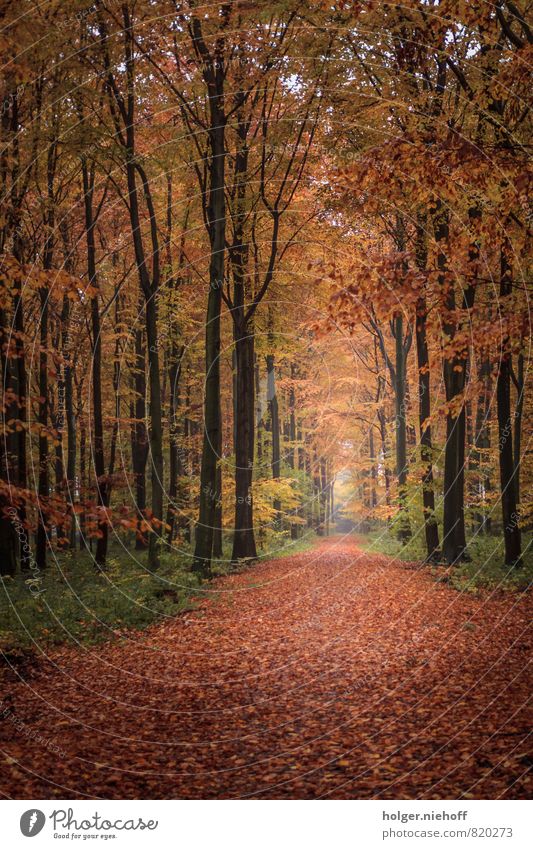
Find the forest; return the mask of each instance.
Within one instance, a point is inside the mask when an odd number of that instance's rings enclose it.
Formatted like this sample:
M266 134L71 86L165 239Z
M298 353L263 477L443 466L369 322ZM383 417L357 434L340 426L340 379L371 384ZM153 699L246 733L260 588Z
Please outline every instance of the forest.
M526 753L533 526L531 403L530 103L533 30L527 0L361 0L229 0L207 4L190 0L2 0L0 7L0 350L1 354L0 551L1 748L6 768L3 797L221 798L236 797L523 798L531 788L531 756Z

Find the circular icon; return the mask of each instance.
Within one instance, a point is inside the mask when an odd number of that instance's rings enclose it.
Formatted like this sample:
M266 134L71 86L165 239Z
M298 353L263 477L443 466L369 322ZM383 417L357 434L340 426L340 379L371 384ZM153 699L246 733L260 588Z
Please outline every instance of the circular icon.
M32 837L38 834L44 826L46 819L45 814L41 811L37 809L30 809L23 813L20 819L20 828L23 835L28 837Z

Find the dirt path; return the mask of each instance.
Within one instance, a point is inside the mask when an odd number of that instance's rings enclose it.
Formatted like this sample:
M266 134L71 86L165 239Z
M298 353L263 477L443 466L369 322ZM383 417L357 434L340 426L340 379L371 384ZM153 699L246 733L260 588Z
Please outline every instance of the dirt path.
M460 594L425 573L361 551L354 542L334 538L301 555L268 562L216 583L216 594L196 611L104 647L57 650L12 684L0 710L0 745L3 751L2 792L6 797L215 798L254 797L263 798L522 798L531 795L531 760L526 737L531 724L526 703L532 689L526 666L531 657L531 599L513 594L481 598Z

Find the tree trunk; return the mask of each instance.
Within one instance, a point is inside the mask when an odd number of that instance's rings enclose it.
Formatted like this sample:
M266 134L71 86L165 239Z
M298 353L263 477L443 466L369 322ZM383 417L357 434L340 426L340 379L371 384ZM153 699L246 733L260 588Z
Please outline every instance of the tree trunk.
M86 431L85 422L82 417L80 425L80 467L79 471L80 491L80 498L82 505L84 505L88 488L86 477L87 476L86 465ZM79 528L80 532L79 547L80 551L89 550L89 547L86 534L86 516L84 507L79 516Z
M234 328L236 364L235 399L235 454L236 458L235 479L235 524L233 542L232 560L245 559L253 559L257 557L256 545L254 536L252 483L255 433L254 422L255 413L254 406L255 391L254 380L254 335L250 329L236 324Z
M374 509L378 505L377 490L377 474L374 438L373 426L371 424L369 431L369 457L371 468L371 482L370 505L371 509Z
M215 520L213 532L213 547L212 554L214 558L221 558L223 554L222 521L223 521L222 502L222 467L220 462L217 463L216 480L217 502L215 508Z
M161 543L163 532L162 524L163 514L163 494L164 490L163 471L163 437L161 391L159 364L156 297L154 293L146 302L146 323L148 354L149 378L149 406L150 424L149 437L151 466L152 510L153 526L149 537L148 558L148 567L153 571L159 569Z
M296 434L295 394L294 384L293 382L296 376L296 367L291 363L291 383L289 391L288 405L289 409L288 435L289 445L286 455L289 467L293 470L297 467ZM292 541L298 539L299 533L299 524L291 523L290 528ZM298 514L298 509L291 512Z
M383 466L385 485L385 504L389 507L391 503L391 497L390 493L391 487L391 473L388 464L387 430L386 415L382 406L379 406L377 414L378 418L381 447L381 454ZM381 388L384 382L383 379L378 379L378 393L377 402L381 397Z
M271 353L266 356L267 376L267 394L270 417L272 444L271 465L272 477L279 480L281 471L280 432L279 407L277 398L276 387L274 363L274 355ZM282 527L281 516L281 505L278 499L275 499L273 506L276 513L274 524L275 529L279 531Z
M18 548L17 535L15 528L18 512L7 494L0 494L0 575L14 577L16 573ZM2 405L1 414L1 424L0 475L5 488L12 478L11 461L13 453L14 433L10 433L6 423L12 417L14 412L6 405ZM0 306L0 340L1 384L3 393L10 389L11 377L11 364L6 354L8 337L8 323L5 310Z
M291 364L291 383L289 391L289 397L288 401L289 411L289 431L288 436L290 443L287 453L287 462L290 468L294 470L296 466L295 457L296 459L296 427L295 404L295 391L293 382L296 376L296 370L294 364Z
M181 360L184 350L184 346L178 347L173 339L169 356L169 378L170 388L169 411L169 472L168 505L166 522L167 526L167 542L170 547L173 541L174 529L176 522L176 503L178 496L178 478L183 475L183 466L179 440L179 431L178 412L180 403L179 388L181 369Z
M398 521L398 538L404 544L411 536L410 524L407 509L407 437L406 414L406 369L407 353L405 347L403 333L403 316L398 313L393 322L395 343L395 378L394 382L396 423L396 471L398 482L398 494L400 514Z
M235 504L232 560L253 559L257 556L254 529L252 482L254 459L255 421L255 340L253 319L247 320L246 309L248 246L245 235L248 158L247 136L249 125L239 110L237 117L238 150L235 157L234 176L235 191L234 195L233 240L229 253L233 277L233 300L231 306L231 316L233 321L234 355L234 431L235 453Z
M69 507L71 510L71 499L70 492L72 484L68 479L64 462L65 452L65 427L67 423L66 404L66 361L61 364L57 385L57 408L55 412L55 428L57 435L57 442L55 450L55 467L56 491L63 494L67 508L62 522L57 525L57 544L59 549L68 549L70 544ZM69 328L70 306L69 299L64 295L60 320L60 326L56 341L57 349L60 350L64 361L68 355L69 341Z
M464 463L465 441L465 419L464 402L458 411L449 409L446 419L446 435L444 476L443 557L450 565L466 557L466 543L464 513ZM439 271L439 280L444 297L444 306L443 335L448 340L453 340L456 333L456 326L453 316L456 307L453 281L449 279L447 258L444 247L449 235L448 213L438 204L434 220L435 237L437 244L441 246L436 260ZM455 355L450 357L445 354L443 365L443 377L448 405L462 394L465 386L466 368L466 360Z
M416 311L416 342L418 373L420 442L421 459L424 466L422 487L425 540L428 561L438 561L441 557L438 527L435 511L435 496L434 491L432 435L430 422L431 410L431 380L429 354L427 336L427 307L426 298L424 294L417 300ZM417 232L416 257L418 269L425 270L427 263L427 251L425 229L426 217L419 217Z
M517 369L516 376L512 369L511 374L516 390L516 401L514 421L514 456L516 501L518 506L521 500L520 485L521 445L521 438L525 393L524 364L524 355L520 352L517 358Z
M67 463L66 472L68 495L69 502L72 512L70 523L69 546L74 551L76 547L76 516L73 508L77 498L76 491L76 421L74 409L73 386L73 374L70 349L66 354L66 359L64 376L65 386L65 409L67 432Z
M327 536L329 532L328 503L328 485L326 465L325 459L321 458L320 461L320 494L321 516L321 521L322 533Z
M149 394L149 425L148 436L151 465L152 524L148 542L148 565L150 570L154 571L158 569L162 534L163 501L162 414L157 321L157 295L159 271L157 251L154 247L153 266L153 273L155 280L151 281L148 274L140 227L140 219L134 165L132 160L128 165L128 186L130 202L130 216L141 289L144 299L146 339L148 350ZM143 458L141 453L137 470L141 501L138 505L139 512L144 509L142 504L144 484L142 480L144 473ZM145 185L145 194L149 191Z
M314 527L318 536L323 536L324 531L323 516L323 504L321 494L321 481L319 457L318 459L316 448L313 448L313 489Z
M420 449L422 462L424 466L422 481L422 487L424 523L427 557L428 561L438 561L441 555L440 550L438 526L435 511L435 500L432 456L433 454L431 426L429 422L431 414L431 396L430 371L426 325L426 304L425 297L419 299L417 306L416 329L417 362L418 366L419 396Z
M208 216L211 253L209 280L210 285L208 299L205 336L205 365L204 430L200 478L200 498L199 517L196 530L193 570L205 576L210 573L217 508L221 498L219 487L220 477L216 472L221 453L222 441L220 398L220 334L221 292L224 281L225 227L226 212L224 190L225 160L225 128L223 115L214 101L211 105L212 115L210 137L211 156L209 166L210 182Z
M102 358L101 351L102 347L98 291L91 296L92 356L91 367L92 389L93 439L92 450L96 487L97 502L101 513L98 524L98 534L95 561L98 568L105 568L108 539L108 526L105 514L108 503L108 496L105 469L102 400ZM87 269L89 285L94 289L98 288L96 265L95 225L93 210L94 182L94 168L89 169L87 162L83 158L82 166L84 197L86 242L87 246Z
M147 502L146 489L146 467L148 456L148 435L146 425L146 350L144 340L144 332L142 327L137 327L135 333L135 359L133 371L133 400L130 406L130 417L133 421L131 427L131 442L132 468L134 480L136 505L135 503L138 520L135 544L135 550L145 550L147 546L146 536L141 528L141 523L145 519ZM141 294L139 309L144 315L144 298Z
M515 463L513 453L513 430L511 414L511 383L512 355L509 349L509 339L506 335L502 340L501 351L496 388L499 440L500 486L505 548L505 565L512 567L522 566L521 551L521 535L516 495L515 476ZM503 312L512 289L512 271L509 259L509 245L503 244L501 252L500 307Z
M486 358L481 364L478 374L478 378L481 385L481 389L477 401L474 441L471 459L471 466L478 476L475 483L476 495L479 504L483 504L486 499L486 491L488 487L488 479L483 467L486 461L484 455L490 447L490 426L492 383L490 359ZM475 513L476 529L487 533L490 528L490 517L481 511Z
M38 521L36 547L36 564L40 570L46 568L46 560L48 536L47 528L46 505L49 493L48 458L48 438L46 433L48 414L48 360L47 356L48 336L48 307L49 289L43 286L40 291L40 315L39 319L40 331L39 380L39 391L38 418L39 428L38 451Z
M21 279L17 276L14 282L14 311L13 322L16 333L15 338L17 377L17 391L19 408L17 414L22 426L17 435L17 484L20 489L27 490L27 386L26 363L24 345L24 318L21 285ZM29 569L31 562L31 551L28 543L29 535L25 532L26 542L20 546L20 556L21 570L26 573ZM25 528L26 518L26 507L23 502L18 508L18 515L21 526ZM19 262L22 258L22 252L19 242L19 238L16 234L14 241L14 253Z
M40 318L39 393L38 417L39 429L38 516L36 547L36 564L39 569L45 569L48 539L46 502L49 496L48 439L46 430L48 425L48 357L47 353L50 285L48 281L40 290ZM56 161L56 141L49 146L47 161L47 184L48 210L45 217L45 227L46 235L43 253L43 268L45 272L51 271L53 265L55 217L54 180Z

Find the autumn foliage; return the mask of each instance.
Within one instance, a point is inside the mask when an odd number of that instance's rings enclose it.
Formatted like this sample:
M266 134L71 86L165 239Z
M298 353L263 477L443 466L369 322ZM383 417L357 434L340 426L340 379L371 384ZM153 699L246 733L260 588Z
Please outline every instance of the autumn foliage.
M297 0L256 4L235 0L204 6L192 0L45 0L39 3L5 1L0 12L0 349L1 355L0 570L8 603L13 586L44 591L49 573L86 560L97 581L131 558L167 591L169 563L199 589L222 572L239 573L222 581L237 610L201 605L202 615L147 631L184 678L217 680L210 691L188 692L187 711L220 711L207 739L227 738L228 782L219 773L225 748L204 756L167 749L158 762L163 772L180 759L173 791L150 775L152 718L144 727L140 715L158 705L164 690L142 693L142 675L158 675L139 646L105 648L106 663L131 663L144 703L135 717L136 774L117 790L129 711L118 712L102 780L65 768L64 785L73 793L201 795L206 786L200 775L216 774L208 795L351 795L350 780L366 796L524 793L519 759L497 735L522 733L522 719L503 732L510 704L524 684L513 685L488 723L497 736L483 755L481 737L466 731L501 689L504 662L495 646L479 648L495 632L508 644L522 633L524 597L505 628L506 603L497 597L482 609L464 598L444 624L453 648L428 625L440 603L453 607L452 589L438 586L428 601L428 578L413 571L404 587L400 568L346 546L324 546L288 567L256 564L259 558L336 533L381 536L403 557L426 562L457 589L471 560L477 581L491 585L493 565L513 589L528 587L533 516L530 378L530 72L533 39L525 2L316 2ZM173 716L183 685L177 682L169 697L168 737L201 741L207 724ZM385 707L378 731L357 751L378 669ZM434 674L464 661L471 612L480 635L464 678L436 684ZM232 727L224 714L247 702L253 676L276 670L255 707ZM232 590L245 569L281 585L248 598ZM354 623L364 608L352 556L371 581L369 621L354 635ZM62 698L91 726L102 705L65 689ZM328 743L317 743L337 686L348 700L334 707L336 729ZM458 706L489 661L497 671L456 719ZM32 780L14 770L14 786L32 796L44 792L50 777ZM403 663L421 671L421 707L406 689ZM91 763L97 754L74 741L68 716L68 757ZM224 652L235 642L241 655L233 692ZM399 614L420 595L425 606L412 627ZM398 629L398 643L371 637L386 621ZM77 674L85 661L67 649L57 660ZM285 687L289 727L282 731L283 706L269 703ZM433 763L438 752L451 771L437 781ZM456 728L463 767L454 767L451 743ZM297 659L286 681L281 671L293 644ZM242 771L256 746L256 765L247 784ZM246 743L240 755L230 737L246 729ZM491 546L490 562L476 563L479 547ZM39 684L54 689L58 681L43 672ZM521 664L515 646L507 673ZM352 671L364 659L361 687ZM0 622L0 649L11 647ZM281 739L294 753L277 755ZM221 639L211 632L221 614ZM120 680L110 698L122 700ZM306 698L296 690L311 681Z

